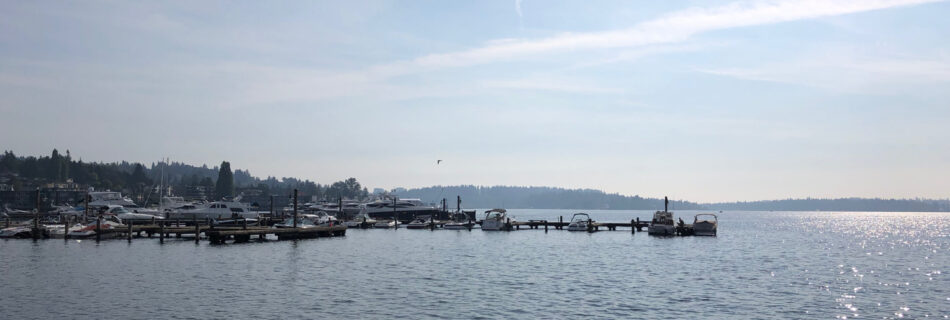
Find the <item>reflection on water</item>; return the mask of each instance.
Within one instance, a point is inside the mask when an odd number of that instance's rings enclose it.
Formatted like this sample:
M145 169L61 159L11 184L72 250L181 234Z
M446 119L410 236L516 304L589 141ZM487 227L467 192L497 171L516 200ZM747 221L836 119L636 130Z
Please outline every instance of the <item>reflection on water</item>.
M90 318L106 310L110 316L136 318L161 312L171 318L218 317L305 318L326 317L392 318L396 317L495 318L639 317L644 318L944 318L950 315L950 281L946 276L950 262L950 215L923 213L836 213L728 212L720 214L720 237L656 238L624 231L593 233L533 230L511 232L394 230L350 230L345 238L321 239L211 246L204 242L197 246L188 239L167 239L163 246L155 239L120 241L0 240L1 304L3 318L57 317ZM646 211L588 211L596 221L621 221L651 217ZM571 210L510 210L519 220L570 218ZM696 212L675 212L689 222Z

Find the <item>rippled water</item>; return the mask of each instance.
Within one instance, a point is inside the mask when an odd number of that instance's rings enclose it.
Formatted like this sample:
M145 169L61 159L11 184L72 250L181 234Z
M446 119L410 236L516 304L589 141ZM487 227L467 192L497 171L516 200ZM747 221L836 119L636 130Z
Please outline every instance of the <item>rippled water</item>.
M95 241L29 240L0 240L0 318L89 318L104 314L106 318L222 318L230 316L272 318L573 318L578 317L609 318L947 318L950 314L950 213L844 213L722 212L718 237L658 238L626 231L605 231L591 234L562 231L524 230L511 232L399 230L348 230L346 237L220 245L173 239L160 246L157 239ZM510 210L519 219L569 219L570 210ZM596 221L626 221L637 216L646 219L651 215L644 211L589 211ZM680 211L675 215L689 221L695 212Z

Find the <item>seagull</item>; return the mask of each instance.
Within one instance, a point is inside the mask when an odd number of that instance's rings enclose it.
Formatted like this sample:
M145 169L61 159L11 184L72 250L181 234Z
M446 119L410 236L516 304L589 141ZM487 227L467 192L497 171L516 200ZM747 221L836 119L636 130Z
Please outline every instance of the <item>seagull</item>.
M437 160L437 165L441 163L443 161L441 160Z

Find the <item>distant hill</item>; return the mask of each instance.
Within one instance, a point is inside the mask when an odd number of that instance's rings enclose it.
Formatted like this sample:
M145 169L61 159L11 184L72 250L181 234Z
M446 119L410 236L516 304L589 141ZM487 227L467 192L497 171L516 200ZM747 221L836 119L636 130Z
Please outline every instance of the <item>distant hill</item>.
M409 198L419 198L427 202L440 202L442 198L446 198L448 207L455 208L456 196L461 196L463 208L522 208L545 209L616 209L639 210L663 210L663 199L615 194L609 194L599 190L587 189L569 189L549 187L489 186L462 185L464 186L439 186L411 189L397 188L394 193L400 197ZM701 209L704 207L692 202L671 200L670 208L679 209Z

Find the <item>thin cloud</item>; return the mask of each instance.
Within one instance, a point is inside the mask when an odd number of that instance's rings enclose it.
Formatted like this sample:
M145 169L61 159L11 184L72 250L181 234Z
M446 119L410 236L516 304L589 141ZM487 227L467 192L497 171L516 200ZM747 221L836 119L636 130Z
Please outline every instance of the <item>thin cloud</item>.
M512 41L491 44L463 51L427 55L412 60L407 64L417 68L433 68L460 67L527 58L536 55L586 50L639 47L647 45L664 44L685 41L697 34L724 29L753 26L840 15L941 1L937 0L854 0L841 1L806 0L802 1L776 1L735 3L713 8L692 8L668 14L659 18L641 23L629 29L582 33L566 33L544 39Z

